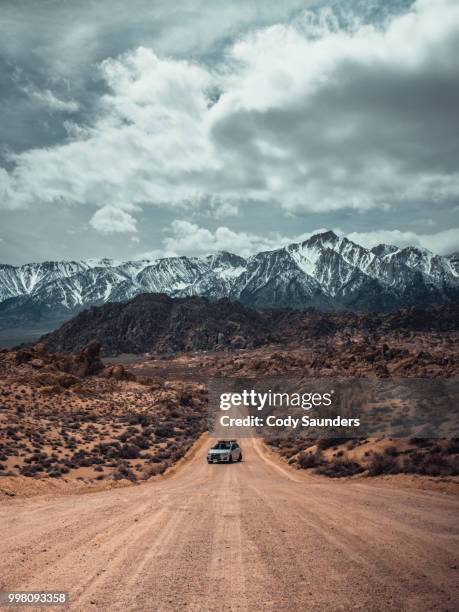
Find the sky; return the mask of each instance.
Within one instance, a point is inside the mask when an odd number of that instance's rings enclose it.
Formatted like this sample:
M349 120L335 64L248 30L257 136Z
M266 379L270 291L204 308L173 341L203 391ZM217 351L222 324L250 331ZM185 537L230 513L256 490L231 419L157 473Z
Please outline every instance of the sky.
M306 238L318 229L332 229L368 247L381 243L421 246L445 255L459 250L459 0L230 0L182 0L179 4L164 0L0 0L0 263L19 264L32 261L110 257L117 259L205 254L224 249L245 256Z

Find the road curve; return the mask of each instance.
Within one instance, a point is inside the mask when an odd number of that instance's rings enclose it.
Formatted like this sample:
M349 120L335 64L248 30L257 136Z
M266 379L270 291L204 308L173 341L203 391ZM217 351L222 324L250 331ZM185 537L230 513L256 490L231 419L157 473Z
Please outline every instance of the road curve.
M0 590L28 590L69 591L71 610L214 611L286 610L290 611L428 611L443 612L457 610L458 594L459 500L446 494L369 485L359 481L343 483L317 481L291 469L264 451L259 441L243 439L244 462L230 465L206 465L204 444L171 478L134 487L81 495L7 500L0 507Z

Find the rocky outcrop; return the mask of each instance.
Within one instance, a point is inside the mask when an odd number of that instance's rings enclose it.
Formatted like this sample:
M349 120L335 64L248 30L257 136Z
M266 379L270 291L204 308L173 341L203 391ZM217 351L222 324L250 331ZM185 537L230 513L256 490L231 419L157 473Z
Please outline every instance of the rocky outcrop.
M48 351L44 343L39 343L33 346L20 349L14 353L14 361L16 365L27 364L31 366L37 373L37 379L41 379L44 384L53 384L57 383L66 388L83 378L101 373L104 369L104 365L100 358L101 343L95 341L91 341L80 350L74 354L58 354ZM58 376L57 373L63 373Z
M78 315L55 332L43 337L43 341L49 350L64 351L72 351L79 350L92 340L98 340L106 354L124 353L141 353L150 351L165 352L211 350L238 347L251 348L267 341L269 335L266 323L259 313L240 304L225 299L212 302L202 297L173 299L165 295L157 294L143 294L124 304L111 304L101 307L94 307Z
M227 299L212 301L198 297L174 299L162 294L143 294L127 302L95 307L81 313L54 332L44 336L42 340L48 350L73 352L81 351L77 364L82 365L88 358L88 348L81 350L92 341L96 341L106 355L124 353L164 353L242 349L251 349L271 344L284 345L305 345L313 340L341 335L358 333L364 336L382 334L393 331L402 334L425 330L434 331L453 331L458 329L459 306L455 304L427 309L406 309L395 313L379 314L321 312L313 310L303 311L286 309L254 310Z

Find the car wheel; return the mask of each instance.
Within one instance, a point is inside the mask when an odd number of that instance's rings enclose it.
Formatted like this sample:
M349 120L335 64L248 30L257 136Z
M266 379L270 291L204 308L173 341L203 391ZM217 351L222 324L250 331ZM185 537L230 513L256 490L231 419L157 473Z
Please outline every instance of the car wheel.
M233 458L231 454L230 453L228 462L231 463L233 462Z
M242 453L240 453L238 460L238 462L241 462L242 460Z

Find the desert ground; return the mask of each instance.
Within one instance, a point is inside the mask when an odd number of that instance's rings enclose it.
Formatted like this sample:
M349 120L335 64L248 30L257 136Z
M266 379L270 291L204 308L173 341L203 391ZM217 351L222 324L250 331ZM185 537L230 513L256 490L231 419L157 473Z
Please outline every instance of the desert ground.
M74 354L48 352L42 344L19 349L0 351L0 495L30 495L49 490L98 488L110 488L153 478L169 469L181 459L207 427L207 381L213 377L239 377L288 376L388 378L455 378L459 371L457 333L423 333L366 337L360 334L315 340L306 346L265 346L257 349L163 354L123 355L101 361L100 346L94 343ZM270 439L269 444L292 465L333 477L406 473L447 478L457 484L459 472L459 444L457 439L409 439L311 440L295 435Z
M2 589L42 590L68 590L71 610L194 610L198 611L233 610L339 611L455 611L458 602L459 498L448 493L408 489L380 481L324 481L289 467L257 440L243 440L244 461L240 464L208 465L205 456L209 441L202 437L192 454L171 477L141 485L81 495L45 496L3 499L1 506L0 576Z
M459 494L458 440L370 439L327 442L289 439L271 440L270 446L255 438L241 440L244 457L242 464L207 465L206 450L214 442L205 432L207 424L206 381L212 376L254 376L277 374L336 375L374 377L402 376L457 377L458 362L456 337L450 334L422 334L370 341L363 337L340 339L339 346L318 340L313 347L263 347L251 350L124 356L101 360L98 347L93 344L75 354L50 353L41 345L0 352L0 590L69 591L71 610L239 611L244 610L328 611L417 611L454 612L458 601Z

